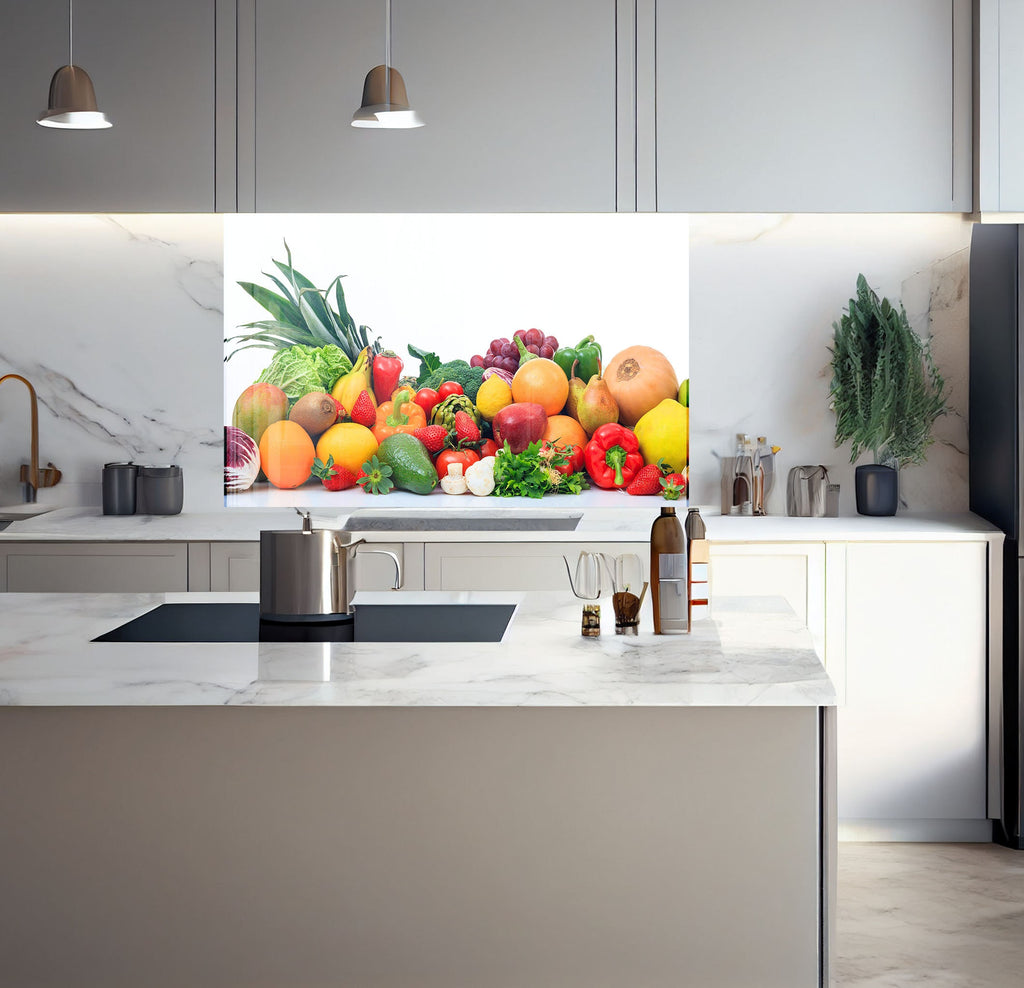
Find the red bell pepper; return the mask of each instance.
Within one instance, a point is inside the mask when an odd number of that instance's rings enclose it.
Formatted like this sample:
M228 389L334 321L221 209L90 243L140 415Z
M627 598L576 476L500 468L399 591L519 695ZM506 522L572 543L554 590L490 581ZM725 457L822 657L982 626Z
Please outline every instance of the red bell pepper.
M390 400L398 384L404 366L402 359L392 351L388 350L374 355L372 365L372 376L373 390L378 404Z
M597 486L610 489L620 489L626 487L645 463L634 431L615 423L601 425L593 434L584 451L584 459L587 472Z

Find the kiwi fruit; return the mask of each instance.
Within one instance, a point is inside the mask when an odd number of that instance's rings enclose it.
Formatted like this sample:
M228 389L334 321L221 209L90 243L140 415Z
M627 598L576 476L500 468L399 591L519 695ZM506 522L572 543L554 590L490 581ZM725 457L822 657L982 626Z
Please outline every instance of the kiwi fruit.
M289 419L297 423L314 439L336 422L338 415L338 408L334 399L328 394L321 392L311 392L304 395L297 400L289 413Z

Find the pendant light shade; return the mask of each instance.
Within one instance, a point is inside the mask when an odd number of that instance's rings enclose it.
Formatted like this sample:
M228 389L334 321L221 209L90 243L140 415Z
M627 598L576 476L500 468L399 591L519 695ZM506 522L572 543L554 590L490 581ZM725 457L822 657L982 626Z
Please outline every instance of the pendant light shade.
M67 129L104 129L112 126L111 121L98 108L93 84L87 72L73 62L73 0L69 0L69 54L68 63L57 70L52 77L49 91L48 108L37 117L37 123L44 127Z
M78 66L66 65L57 70L52 77L49 93L48 108L39 115L36 122L45 127L71 129L97 129L110 128L112 124L105 114L98 110L93 84L87 72Z
M362 102L352 119L352 127L412 128L424 126L423 122L416 112L410 107L403 78L397 69L383 65L379 65L370 70L364 81Z
M391 0L385 0L385 64L376 66L365 76L361 106L353 115L351 123L354 127L369 128L410 129L424 126L424 122L410 106L404 81L400 73L391 64Z

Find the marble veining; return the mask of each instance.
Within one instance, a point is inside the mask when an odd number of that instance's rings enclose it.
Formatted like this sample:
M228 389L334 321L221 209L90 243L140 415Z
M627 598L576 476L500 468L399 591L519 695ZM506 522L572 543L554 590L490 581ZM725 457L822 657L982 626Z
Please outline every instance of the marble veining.
M253 594L82 595L0 594L0 621L6 632L0 651L0 696L6 705L124 705L527 706L648 706L833 705L836 694L806 630L782 601L769 611L762 600L722 599L713 619L697 622L688 636L655 636L647 631L634 638L614 635L610 601L605 601L603 633L597 640L580 637L581 603L567 594L468 592L427 595L413 593L356 595L355 605L387 600L474 602L518 602L517 611L501 643L199 644L94 642L90 640L165 601L256 600ZM641 613L641 628L651 628L648 598Z

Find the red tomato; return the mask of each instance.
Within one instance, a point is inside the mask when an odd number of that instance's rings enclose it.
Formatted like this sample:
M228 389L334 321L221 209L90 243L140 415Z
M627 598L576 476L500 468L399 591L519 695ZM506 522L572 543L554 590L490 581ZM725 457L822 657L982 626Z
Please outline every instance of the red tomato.
M435 461L435 465L439 478L446 477L449 463L462 463L465 469L481 458L475 451L467 449L462 450L448 449L439 453Z
M440 402L441 398L437 390L429 388L422 388L414 396L414 402L422 407L425 413L427 421L429 422L433 408Z
M584 469L584 452L583 447L575 444L565 445L558 444L555 449L567 456L567 463L555 466L554 469L561 473L566 475L580 471Z
M464 390L460 383L448 381L442 383L438 389L438 393L442 401L446 398L452 395L464 395Z
M487 439L482 444L479 450L480 459L482 459L488 456L496 456L498 448L496 442L492 439Z

